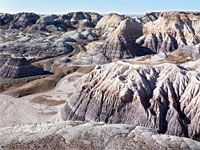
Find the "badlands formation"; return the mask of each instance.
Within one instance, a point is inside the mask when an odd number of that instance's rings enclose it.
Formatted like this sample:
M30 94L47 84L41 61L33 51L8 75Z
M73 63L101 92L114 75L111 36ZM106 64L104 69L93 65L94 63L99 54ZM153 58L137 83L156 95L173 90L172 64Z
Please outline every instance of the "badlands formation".
M0 114L0 149L110 149L189 149L196 150L200 149L200 96L199 92L200 86L200 12L152 12L140 17L121 15L113 13L104 16L91 12L73 12L62 15L39 15L32 13L0 14ZM44 74L44 70L48 70L50 74ZM11 57L14 55L19 55L24 57Z
M0 24L2 28L0 30L0 52L5 53L18 54L22 54L28 57L40 58L51 57L69 53L74 49L67 42L87 41L87 39L91 40L91 41L96 39L96 34L91 28L95 26L97 22L101 19L102 16L96 13L88 12L75 12L64 15L60 16L56 15L42 15L40 16L36 14L32 13L19 13L14 15L10 14L0 14ZM73 31L71 32L65 32L67 31Z
M113 63L103 66L99 66L93 71L83 78L78 89L67 102L63 109L61 111L61 116L63 120L69 120L92 121L111 123L118 123L131 124L135 126L145 126L156 130L160 133L164 133L174 135L190 137L196 139L200 139L199 121L200 117L200 113L198 108L200 104L199 99L200 78L199 73L199 67L195 66L200 63L199 61L191 63L189 68L185 64L181 66L166 63L152 66L132 64L128 62L121 62Z
M0 69L0 78L21 78L31 76L41 75L45 74L45 71L43 69L39 68L36 67L31 65L25 58L21 57L13 57L9 59L8 60Z
M126 16L113 13L112 13L110 14L109 14L103 17L97 24L95 28L100 30L102 35L106 37L110 36L113 31L118 27L121 22L122 21L126 19L128 17Z
M200 42L200 13L180 12L169 12L165 13L155 14L159 17L153 21L150 21L145 24L144 23L143 32L143 36L141 36L138 40L137 38L137 43L145 47L147 47L151 49L156 52L170 52L176 50L181 46L189 45L194 46L199 44Z
M101 53L105 56L111 59L119 59L134 58L135 56L148 54L147 49L145 52L141 46L134 42L142 33L142 27L140 24L133 20L126 19L122 21L121 22L117 28L113 31L112 35L108 38L101 44L98 45L95 49L96 53Z

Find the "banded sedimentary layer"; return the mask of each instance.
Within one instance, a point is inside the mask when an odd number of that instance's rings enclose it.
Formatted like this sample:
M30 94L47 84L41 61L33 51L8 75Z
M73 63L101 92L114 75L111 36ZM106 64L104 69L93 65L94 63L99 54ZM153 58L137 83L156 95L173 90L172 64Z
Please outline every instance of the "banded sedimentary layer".
M84 77L77 92L75 92L62 110L61 115L63 120L70 120L93 121L111 123L118 123L131 124L135 126L145 126L156 130L160 133L189 137L200 140L199 134L200 135L199 125L200 113L199 109L200 101L199 102L200 76L198 70L195 66L200 62L198 61L190 64L190 69L186 66L179 66L167 63L153 66L143 65L134 65L129 63L119 62L97 67L96 69Z
M107 14L106 16L102 17L100 21L97 24L95 28L100 30L102 35L105 37L109 37L112 33L120 24L123 20L127 19L127 16L121 15L114 13L110 13L112 14Z
M167 12L163 13L158 13L160 14L156 16L159 18L152 21L147 22L144 26L143 31L143 36L137 39L137 43L152 50L156 52L162 52L160 51L168 52L173 51L177 49L182 46L187 45L192 46L196 45L200 43L200 29L199 31L200 25L199 27L200 21L200 13L190 12Z
M95 49L96 54L97 53L100 53L111 59L117 59L132 58L138 55L144 55L148 53L148 50L145 51L141 46L135 43L136 38L140 36L142 32L142 26L138 23L132 20L126 19L120 23L117 28L113 31L112 35L108 38L102 43L98 45Z
M19 78L26 77L30 76L41 75L45 73L43 69L39 68L36 67L31 65L25 58L21 57L14 57L9 59L8 60L5 64L4 64L0 70L0 78Z

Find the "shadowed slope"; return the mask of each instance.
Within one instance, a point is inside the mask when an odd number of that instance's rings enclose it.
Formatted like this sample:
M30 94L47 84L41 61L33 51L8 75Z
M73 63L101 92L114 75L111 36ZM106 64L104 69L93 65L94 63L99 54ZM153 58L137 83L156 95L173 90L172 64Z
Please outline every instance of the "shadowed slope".
M16 58L11 58L4 64L0 70L0 78L19 78L26 77L30 76L41 75L45 73L43 69L39 68L36 67L31 65L25 58L20 58L14 57Z

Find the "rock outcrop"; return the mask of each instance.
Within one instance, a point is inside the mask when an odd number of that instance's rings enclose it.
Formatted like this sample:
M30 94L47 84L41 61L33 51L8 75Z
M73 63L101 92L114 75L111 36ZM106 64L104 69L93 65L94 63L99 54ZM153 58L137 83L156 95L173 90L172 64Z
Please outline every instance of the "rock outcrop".
M126 19L124 20L123 20L112 34L115 35L122 35L132 39L135 40L142 35L142 26L135 21L134 20Z
M64 32L67 31L68 26L67 28L67 26L62 19L55 15L46 15L44 16L40 16L40 17L34 25L28 28L29 31L35 30L44 31L53 32L60 31Z
M121 21L122 21L128 18L127 16L116 14L114 13L110 13L112 14L109 14L101 18L101 19L97 24L95 28L101 30L101 32L102 36L107 37L109 37L116 28L120 25Z
M168 52L173 51L177 49L181 46L187 45L192 46L196 45L200 43L200 32L199 28L200 20L200 13L186 12L166 12L164 13L160 13L158 18L154 21L147 22L144 26L143 33L144 35L137 39L137 43L152 50L156 52Z
M93 121L111 123L120 123L131 124L135 126L145 126L156 130L160 133L165 133L171 135L190 137L200 141L200 127L198 122L200 118L199 103L200 76L198 70L194 70L191 64L190 69L171 64L162 64L153 66L143 65L132 65L132 64L118 61L120 62L111 63L103 66L99 66L93 71L84 77L78 89L67 102L64 108L62 109L61 114L63 120L70 120ZM195 63L199 64L199 60Z
M72 12L62 16L62 18L67 24L73 26L71 27L80 28L85 28L89 27L89 28L93 27L92 28L96 26L97 22L103 17L97 13L91 12Z
M31 65L25 58L21 57L13 57L9 59L8 60L5 64L4 64L0 70L0 78L13 78L11 79L15 78L19 78L26 77L30 76L41 75L45 73L43 69L39 68L36 67Z
M23 28L23 29L36 23L36 22L40 17L39 15L32 13L19 13L15 15L14 14L13 19L10 23L10 28L13 29L18 29Z
M177 149L194 150L198 150L200 146L200 143L187 138L182 138L178 137L159 134L156 132L150 129L142 127L136 127L129 125L124 125L120 124L116 125L111 125L99 123L90 122L86 123L82 122L71 122L67 122L51 123L35 124L31 124L22 126L17 126L0 129L0 149L7 149L11 150L18 149L65 149L70 150L72 149L81 150L85 149L90 150L108 150L113 149L117 150L126 149L131 150L136 149L140 150L153 149Z
M13 19L13 15L6 13L0 13L1 26L2 25L6 25L10 23Z
M161 13L162 12L153 12L149 13L146 13L144 16L135 18L136 21L142 24L144 24L148 22L157 20L158 18Z
M102 44L98 45L94 51L97 53L100 53L111 59L117 59L132 58L136 56L141 55L150 54L151 52L146 49L145 51L140 45L139 45L135 43L136 38L140 36L142 32L142 26L133 20L126 19L120 23L116 29L109 38L106 39Z

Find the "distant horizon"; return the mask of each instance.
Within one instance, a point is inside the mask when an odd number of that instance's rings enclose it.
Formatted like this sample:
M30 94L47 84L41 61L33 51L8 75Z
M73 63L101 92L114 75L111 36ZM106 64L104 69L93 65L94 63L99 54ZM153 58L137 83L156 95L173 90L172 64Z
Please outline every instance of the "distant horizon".
M129 15L143 15L147 13L154 12L178 11L180 11L200 12L200 0L191 0L187 1L179 0L132 0L134 1L126 0L100 0L102 1L86 0L83 1L79 0L36 0L32 1L26 0L0 0L0 12L3 13L7 13L14 14L22 12L32 12L38 14L44 15L49 14L66 14L70 12L77 12L81 11L86 12L95 12L101 14L115 13Z
M153 11L147 12L143 14L137 14L133 13L131 14L123 13L113 12L105 13L101 13L93 11L71 11L63 13L58 13L60 14L56 13L39 13L31 11L27 12L29 11L24 11L13 13L5 12L1 12L0 10L0 13L7 14L12 14L12 15L20 13L34 13L40 15L61 15L70 13L75 12L91 12L99 14L103 16L107 15L108 14L114 13L116 14L123 15L132 16L130 15L137 16L143 16L148 13L159 12L176 12L174 11L181 12L195 12L193 13L198 12L200 13L200 11L185 11L179 10L181 11L177 10L179 11L175 10L170 10L168 11Z

